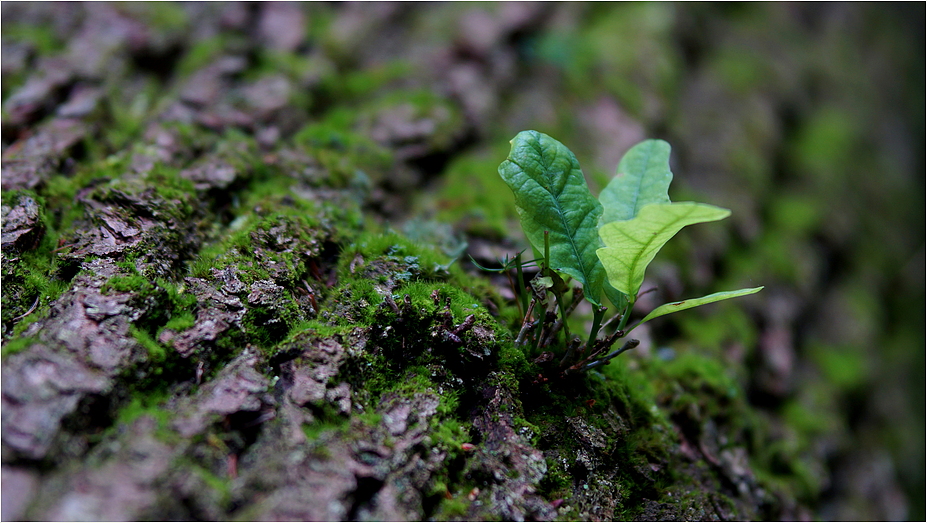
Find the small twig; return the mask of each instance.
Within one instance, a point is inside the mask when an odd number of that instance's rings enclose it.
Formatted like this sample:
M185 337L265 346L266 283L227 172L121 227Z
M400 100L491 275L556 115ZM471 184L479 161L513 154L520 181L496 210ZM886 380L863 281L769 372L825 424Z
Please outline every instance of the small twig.
M565 310L561 309L562 318L554 323L549 334L544 341L544 345L550 345L562 327L564 327L566 322L569 317L575 310L578 305L583 299L583 291L581 288L574 289L573 300ZM567 339L569 336L569 331L567 328Z
M532 351L534 351L538 348L543 337L544 328L548 321L548 317L547 304L544 304L544 306L540 313L538 318L536 321L536 330L533 337L534 343L532 347Z
M548 346L553 343L554 339L559 332L563 325L563 319L557 319L552 325L543 341L541 345Z
M576 350L579 346L581 342L578 337L574 337L568 345L567 350L564 356L561 360L559 364L561 368L564 366L572 359L576 352Z
M569 342L570 338L570 334L569 327L566 321L567 317L565 310L563 297L557 285L555 285L552 290L555 297L556 303L561 315L560 326L557 327L558 332L562 326L565 334L565 342ZM550 337L553 342L553 335Z
M615 332L608 336L602 341L603 345L606 349L612 346L618 339L623 338L626 334L626 332L620 330Z
M521 310L527 309L528 301L527 293L525 291L524 276L521 261L521 251L514 258L516 270L517 283L516 290L516 297L519 301Z
M624 332L618 331L601 340L598 340L589 356L567 369L566 373L568 374L582 369L599 355L606 351L620 338L624 336ZM607 359L615 356L607 356L606 359Z
M534 309L537 301L533 296L526 310L522 325L518 334L515 341L516 346L524 344L524 339L530 327L531 321L530 323L529 318Z
M607 365L611 359L621 354L638 346L641 341L634 339L630 339L619 349L609 354L603 358L586 365L579 370L583 371L587 371L600 366Z
M568 374L580 369L584 365L596 358L600 354L604 352L611 345L607 345L596 343L597 347L590 348L591 352L586 358L570 366L564 373ZM562 361L561 366L567 365L568 361L566 357Z
M614 321L619 320L619 322L622 316L622 314L621 313L617 313L611 317L602 324L600 328L600 331L605 331Z
M573 313L579 304L579 303L583 301L584 296L584 292L582 288L575 288L573 295L573 301L566 310L565 314L568 317Z
M23 314L12 319L13 322L17 321L27 316L33 312L34 312L38 305L40 300L40 295L36 297L35 301L28 311L27 311Z

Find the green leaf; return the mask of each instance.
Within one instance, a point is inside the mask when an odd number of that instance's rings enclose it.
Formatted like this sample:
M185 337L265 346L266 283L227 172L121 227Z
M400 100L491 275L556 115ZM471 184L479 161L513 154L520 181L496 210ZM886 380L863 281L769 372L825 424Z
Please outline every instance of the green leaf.
M654 309L639 322L638 326L652 319L676 312L715 302L756 293L765 288L761 286L759 287L742 289L733 291L726 291L711 294L703 297L685 300L664 304Z
M660 140L646 140L632 147L622 158L617 168L615 176L600 194L599 200L603 207L603 213L600 224L633 219L644 206L654 203L669 203L668 189L673 177L669 164L671 147L667 142Z
M537 131L522 131L511 141L512 147L509 156L499 167L500 175L513 191L523 230L536 252L544 252L544 232L549 231L550 259L551 268L571 276L583 285L585 299L598 306L604 279L604 272L595 251L601 245L596 229L603 208L589 191L578 162L572 152L557 140Z
M603 289L604 293L609 300L618 311L623 311L629 303L628 296L614 288L607 280L603 282Z
M643 207L634 219L607 223L598 230L605 247L596 250L612 286L633 300L636 296L643 282L645 270L661 247L684 226L723 219L730 214L729 210L706 204L691 202L649 204Z

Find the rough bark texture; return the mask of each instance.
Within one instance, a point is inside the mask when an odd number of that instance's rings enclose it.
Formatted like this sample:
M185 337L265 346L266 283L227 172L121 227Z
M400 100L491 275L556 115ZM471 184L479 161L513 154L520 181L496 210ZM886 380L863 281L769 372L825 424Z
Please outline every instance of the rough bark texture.
M923 6L616 4L4 3L2 30L2 518L6 520L587 520L922 519L924 515L924 293ZM635 314L644 314L661 302L749 285L767 285L764 293L704 312L687 311L635 331L642 345L596 373L566 379L551 368L549 355L521 352L512 343L521 319L507 276L476 269L525 248L511 194L495 172L512 136L532 127L554 136L575 151L595 192L604 185L625 149L647 136L673 143L677 190L734 210L730 225L702 228L673 241L651 269ZM575 329L587 328L592 312L579 310Z

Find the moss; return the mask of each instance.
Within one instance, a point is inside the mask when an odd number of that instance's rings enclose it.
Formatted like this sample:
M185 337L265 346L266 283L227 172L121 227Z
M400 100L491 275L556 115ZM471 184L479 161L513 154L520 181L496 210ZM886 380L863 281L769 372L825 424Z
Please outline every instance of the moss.
M321 179L327 187L341 189L349 188L352 184L363 183L363 180L383 181L394 165L394 158L391 151L355 130L356 111L344 108L339 108L330 112L320 121L308 124L294 135L293 143L308 155L317 163L325 177Z
M431 445L436 446L442 446L448 453L450 459L463 452L461 445L470 441L470 423L462 423L450 417L441 416L432 419L430 430L428 438Z
M178 37L190 28L190 18L187 12L180 3L167 2L163 4L128 4L119 6L124 10L147 25L152 30L158 31L159 33Z
M70 282L62 279L59 266L56 259L44 255L38 252L22 253L15 262L5 260L4 264L11 269L9 274L4 274L3 281L2 315L4 326L4 335L18 336L32 323L47 316L50 305L70 287Z
M145 295L150 293L154 286L147 278L136 272L137 273L126 276L115 276L106 281L101 288L102 294L110 294L114 292L129 293L136 293L141 295Z
M129 333L147 350L148 356L150 362L163 362L167 354L167 349L155 340L146 332L133 325L129 329Z
M116 158L97 161L91 165L80 165L72 176L66 176L58 174L49 178L43 191L43 195L47 202L49 209L54 209L52 219L56 230L63 233L71 229L74 221L85 215L84 205L75 205L78 191L86 187L106 182L119 175L119 171L124 167L124 161Z
M21 252L6 251L3 255L2 284L2 309L0 313L4 325L3 332L4 340L11 335L19 335L31 323L47 315L49 304L59 297L70 285L68 275L64 274L67 268L60 263L56 252L60 235L53 216L47 211L48 207L47 200L33 191L3 191L2 198L4 207L14 207L31 201L38 209L37 223L33 235L34 248Z
M332 107L357 107L364 99L368 99L378 91L405 78L410 72L410 66L408 60L398 59L393 59L362 69L352 69L324 76L318 89L321 100L329 102ZM335 60L339 59L336 55Z
M316 442L322 439L324 434L343 430L347 425L346 420L317 420L311 423L303 424L302 429L306 437L309 442Z
M539 491L548 499L563 499L571 497L572 489L575 477L568 468L566 460L547 457L546 460L547 468L547 472L539 484Z
M9 356L23 351L27 349L35 343L39 342L39 339L33 337L19 336L20 337L15 337L4 342L2 346L2 357L5 358Z
M447 497L443 495L434 513L432 514L431 519L435 521L453 521L467 518L468 509L472 502L468 498L468 493L467 489L463 489L458 494Z
M461 139L465 126L465 119L463 113L458 105L430 90L397 89L386 92L377 98L361 111L361 114L373 114L372 121L364 123L372 124L379 118L379 114L401 111L402 117L414 121L428 121L432 127L426 138L428 151L445 151L451 149L457 140Z
M288 298L282 298L281 300L269 305L250 305L242 321L242 327L250 342L259 347L268 351L278 343L284 340L294 327L304 318L299 308L293 300Z
M157 391L147 394L139 394L133 395L131 399L118 410L115 417L115 426L129 426L137 419L143 416L150 416L157 420L159 428L164 429L168 429L173 418L171 412L166 409L162 408L169 397L167 393L163 391Z
M434 305L433 294L437 291L439 297L442 304L449 299L453 320L457 323L461 323L469 314L475 314L477 318L485 321L491 319L487 311L482 307L477 299L456 285L418 281L404 285L399 289L402 294L408 294L411 298L413 306L420 308L433 309Z
M223 54L235 51L243 47L244 41L241 37L227 33L222 33L215 36L197 41L186 52L176 67L178 77L186 77L207 66Z
M135 186L129 194L145 194L152 189L161 199L156 207L158 211L165 213L168 217L183 221L194 214L194 204L196 202L194 182L180 176L180 170L168 167L155 166L152 170L146 173L143 179L144 185Z
M511 192L497 172L498 166L508 153L508 144L503 140L498 148L479 150L456 156L445 170L438 193L433 205L437 210L437 219L456 224L471 235L489 238L505 238L519 230L517 226L518 216L513 205Z
M345 248L338 265L338 272L341 279L356 277L370 278L382 283L392 282L397 283L424 281L454 281L457 287L464 289L477 288L486 284L477 282L475 278L468 276L445 254L434 248L416 243L397 233L391 231L386 233L372 232L361 234L352 244ZM427 290L421 286L411 286L407 292L413 292L418 296ZM454 294L455 302L461 291L447 287L447 292ZM470 298L471 303L479 303ZM427 289L428 294L434 289Z
M167 322L163 326L160 330L172 330L176 332L180 332L194 326L195 324L195 314L190 310L182 310L180 311L176 311Z
M511 343L505 342L500 344L499 353L499 368L504 371L504 375L509 376L517 380L521 379L529 375L535 367L531 365L525 355L524 351L516 347ZM507 337L511 340L511 334Z
M357 325L368 326L373 324L377 307L385 298L378 292L373 281L365 279L351 279L339 286L332 294L332 302L328 305L332 312L325 311L321 314L335 325L344 327Z
M254 180L246 198L240 206L240 213L230 224L223 239L206 245L189 264L189 271L195 277L211 279L213 269L219 270L233 268L244 283L250 285L257 281L270 279L292 291L296 288L304 288L303 280L311 281L324 276L319 271L323 256L330 256L337 242L351 235L350 227L340 228L337 234L331 231L332 224L352 211L343 209L332 209L330 205L310 201L291 194L286 185L282 185L280 179L272 176Z
M53 27L49 25L3 24L3 36L4 40L23 42L27 43L33 47L39 55L47 55L54 54L64 49L66 42L61 38L61 34Z
M302 334L307 333L319 338L325 338L348 335L356 326L352 323L341 325L333 325L317 319L307 320L299 322L291 328L287 342Z

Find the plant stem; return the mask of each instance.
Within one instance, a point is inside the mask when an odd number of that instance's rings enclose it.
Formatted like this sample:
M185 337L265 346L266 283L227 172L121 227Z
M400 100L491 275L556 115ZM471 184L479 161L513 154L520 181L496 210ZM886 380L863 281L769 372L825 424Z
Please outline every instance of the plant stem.
M545 302L539 317L536 321L537 323L536 330L534 335L533 352L537 349L541 341L543 332L544 326L546 322L547 314L547 305Z
M570 335L569 328L567 324L567 314L563 302L562 294L555 286L553 293L555 297L561 317L561 325L565 334L564 335L564 344L566 345L570 339Z
M625 328L630 317L630 314L633 308L636 298L632 300L629 298L628 304L622 314L617 330L627 332Z
M521 253L519 252L514 259L516 267L517 279L516 290L516 296L521 300L522 310L527 311L528 305L528 296L525 289L521 259Z
M542 312L538 321L537 329L535 333L533 349L537 349L542 340L543 329L546 322L547 314L547 303L545 302ZM550 253L549 240L549 231L545 230L544 233L544 258L540 273L545 277L549 276Z
M522 325L518 334L515 341L515 345L519 346L524 344L524 339L530 327L530 323L529 319L534 309L537 302L536 298L532 298L531 301L526 310Z
M600 329L602 320L608 307L600 306L594 310L594 314L592 328L586 345L591 351L594 346L598 333Z
M524 315L524 308L521 302L517 286L513 280L511 274L506 269L505 273L513 292L516 297L516 305L519 311L519 315Z
M640 342L635 339L629 339L622 347L600 359L581 367L579 370L583 371L587 371L600 366L608 364L610 360L625 352L638 346Z
M545 277L549 275L550 256L549 235L549 231L545 230L544 235L544 259L543 263L542 272Z
M578 347L578 343L567 343L567 349L564 355L559 364L559 367L562 368L566 366L572 359ZM567 369L565 373L569 373L569 369ZM577 336L576 341L578 342L579 338Z

